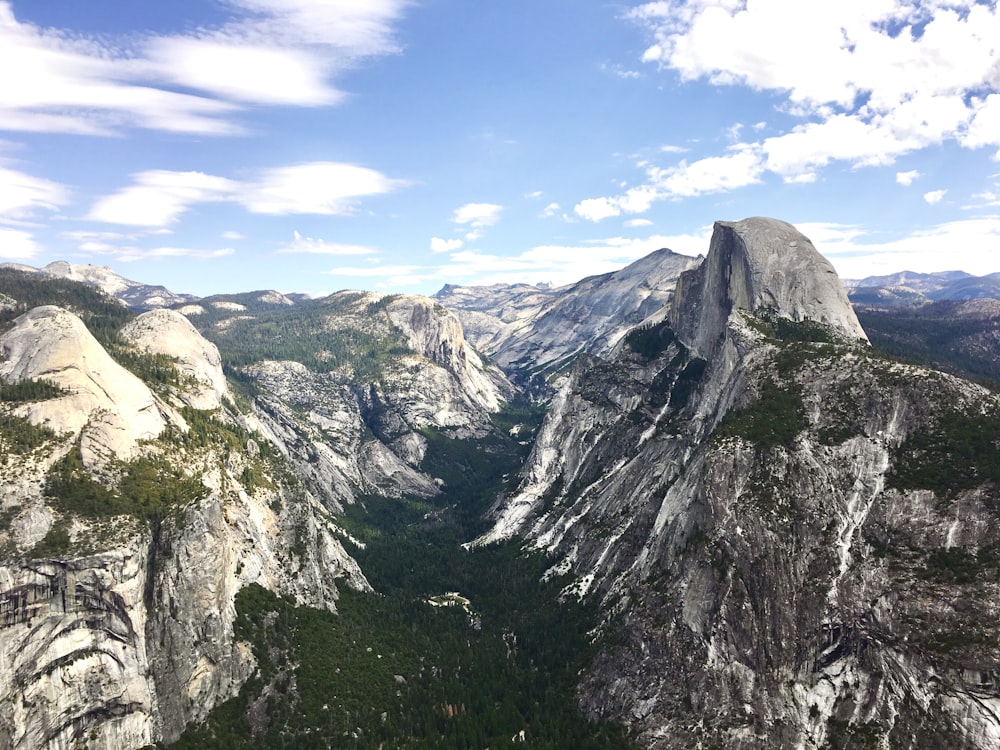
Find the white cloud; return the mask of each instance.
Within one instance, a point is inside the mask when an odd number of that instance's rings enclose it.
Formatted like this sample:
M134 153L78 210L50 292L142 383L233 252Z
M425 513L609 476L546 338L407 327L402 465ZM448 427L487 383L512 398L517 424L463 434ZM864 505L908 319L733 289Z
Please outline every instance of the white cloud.
M419 266L407 265L373 265L360 267L355 266L351 267L336 267L322 273L329 275L351 277L356 278L400 276L409 276L421 270Z
M459 239L444 239L437 237L433 237L430 242L430 248L433 253L442 253L460 249L463 245L463 241Z
M0 0L0 69L19 73L0 77L0 127L9 130L108 135L130 126L162 130L220 135L243 132L233 117L249 105L321 106L336 103L341 96L329 79L368 56L395 53L392 30L408 0L376 0L364 3L347 0L228 0L230 22L214 28L201 27L185 35L164 36L92 37L39 27L17 20L9 0ZM178 87L201 93L181 93Z
M356 205L355 198L388 193L406 183L391 179L372 169L349 164L330 162L318 162L265 170L259 179L246 185L237 200L253 213L282 215L295 214L343 215L353 213Z
M9 260L26 260L32 258L42 250L30 233L24 231L0 227L0 257Z
M652 226L654 222L648 219L640 218L627 220L623 225L628 228L632 228Z
M764 167L759 150L740 144L728 155L704 158L690 163L682 161L679 165L664 169L653 166L647 167L647 183L633 188L618 196L587 199L580 202L574 209L579 217L595 222L623 214L636 214L646 212L655 201L688 197L723 191L758 183Z
M394 265L349 266L334 268L326 273L336 276L378 279L377 288L395 288L433 282L475 285L497 283L554 283L558 285L573 283L587 276L614 271L662 247L668 247L678 252L693 255L706 252L712 227L706 227L697 233L671 236L655 235L644 238L612 237L583 242L575 245L539 245L514 256L504 256L466 249L451 253L444 263L424 266Z
M497 204L485 203L468 203L455 210L452 221L456 224L471 226L474 230L495 225L499 220L503 207Z
M87 218L104 222L137 226L162 227L172 224L195 205L214 202L239 203L252 213L278 215L302 214L349 215L356 209L356 198L388 192L405 183L387 177L374 170L354 165L329 162L312 163L264 170L256 179L241 182L198 172L180 172L153 170L134 175L134 184L95 202Z
M933 205L941 202L947 192L948 191L944 189L937 190L928 192L923 195L924 200L929 204Z
M248 239L245 235L237 231L229 230L223 232L220 236L224 239L232 241L238 241Z
M901 185L908 186L921 176L920 172L917 170L911 170L903 172L896 172L896 182Z
M293 241L278 248L275 252L279 254L309 254L343 256L360 255L371 255L379 253L377 249L369 246L330 242L320 239L303 237L297 230L293 236Z
M652 41L642 58L647 62L674 71L686 80L704 79L718 86L741 86L785 95L785 113L808 120L789 130L743 148L745 154L760 154L764 169L749 168L743 174L751 178L717 186L722 191L752 183L768 171L788 182L811 182L830 162L843 161L855 167L891 165L898 156L951 140L969 148L1000 145L1000 46L1000 14L995 3L949 0L924 3L911 0L847 0L837 3L804 3L799 0L773 0L747 3L743 0L689 0L683 3L665 0L641 4L626 15L649 31ZM652 181L659 198L705 192L663 190Z
M163 246L147 248L115 241L110 237L105 240L98 239L82 240L79 246L79 250L86 254L112 257L116 260L122 262L132 262L163 258L187 258L205 261L229 256L234 254L235 250L231 248L208 249L172 246ZM123 235L121 239L127 241L128 237Z
M545 207L539 215L542 218L550 218L558 215L561 210L560 203L552 202Z
M611 198L602 197L582 200L574 209L575 213L582 218L594 222L598 222L606 218L620 215L621 209L616 200Z
M818 238L809 232L809 225L799 225L799 229L812 238L818 250L832 261L842 277L855 279L907 270L924 273L959 269L978 275L996 272L996 248L1000 246L1000 216L987 216L980 218L949 222L916 231L888 240L878 239L880 235L849 227L841 237Z
M0 166L0 221L16 221L31 218L40 210L53 211L68 202L69 198L68 190L60 184Z
M196 204L231 200L240 192L238 183L227 179L198 172L176 172L164 170L151 170L134 175L135 184L115 194L99 199L88 214L88 219L110 223L139 226L166 226L177 221L180 216Z

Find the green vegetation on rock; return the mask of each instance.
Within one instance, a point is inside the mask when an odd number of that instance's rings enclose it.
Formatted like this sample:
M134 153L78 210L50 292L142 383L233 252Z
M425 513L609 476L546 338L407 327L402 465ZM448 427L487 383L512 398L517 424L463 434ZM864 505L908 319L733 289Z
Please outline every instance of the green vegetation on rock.
M147 519L155 519L172 510L183 507L203 497L208 491L198 480L187 476L174 464L159 458L143 457L118 466L119 473L116 481L105 484L92 477L83 465L79 449L75 447L52 466L47 476L44 491L54 508L64 513L94 518L125 514Z
M725 417L716 432L719 437L739 437L754 443L762 450L766 451L781 445L788 445L807 427L808 423L802 401L801 387L793 381L781 387L770 377L760 383L758 396L755 400Z
M929 489L947 498L959 491L976 487L986 483L1000 484L1000 413L994 408L984 413L971 413L943 405L925 428L913 431L897 449L894 464L888 476L889 485L899 489Z

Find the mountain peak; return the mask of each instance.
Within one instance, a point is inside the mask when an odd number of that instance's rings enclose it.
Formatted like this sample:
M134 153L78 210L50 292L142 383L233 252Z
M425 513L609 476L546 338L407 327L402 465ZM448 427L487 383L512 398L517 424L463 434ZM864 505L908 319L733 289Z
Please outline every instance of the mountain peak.
M798 322L807 320L822 323L839 330L846 338L867 340L833 266L815 248L810 240L789 223L772 218L753 217L735 222L716 221L708 255L703 264L681 276L670 315L671 323L682 340L703 356L712 355L723 336L731 313L736 310L752 311L766 309L777 315Z

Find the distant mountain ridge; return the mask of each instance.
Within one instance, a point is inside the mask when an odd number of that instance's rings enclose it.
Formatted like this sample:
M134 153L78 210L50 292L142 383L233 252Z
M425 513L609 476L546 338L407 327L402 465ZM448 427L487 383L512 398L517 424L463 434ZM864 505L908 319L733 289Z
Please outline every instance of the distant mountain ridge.
M859 280L844 280L844 285L849 291L851 303L873 307L892 308L914 307L944 300L967 300L983 298L1000 299L1000 272L979 276L956 270L936 273L919 273L905 271L887 275L867 277Z
M145 310L168 307L199 299L192 295L175 293L160 285L152 285L127 279L106 266L99 266L74 264L64 261L55 261L41 268L36 268L22 264L8 263L0 264L0 269L5 268L31 273L38 273L84 283L96 287L134 309Z

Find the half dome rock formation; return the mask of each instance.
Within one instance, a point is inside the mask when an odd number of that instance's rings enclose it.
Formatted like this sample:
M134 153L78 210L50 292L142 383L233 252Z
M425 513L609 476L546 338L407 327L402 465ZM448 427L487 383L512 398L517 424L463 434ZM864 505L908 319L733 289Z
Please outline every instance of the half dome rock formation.
M849 340L867 340L832 264L817 251L810 240L788 223L771 218L755 217L735 222L716 222L708 256L700 267L681 276L669 319L679 338L703 357L710 357L719 345L731 315L736 311L766 311L795 322L811 321L833 327Z
M661 750L697 747L826 749L835 747L996 748L1000 739L999 582L992 561L1000 526L996 435L1000 434L1000 398L971 382L885 359L870 349L829 264L789 225L769 218L718 224L703 267L682 277L670 311L631 331L610 358L581 357L552 403L515 489L494 506L494 526L478 543L517 538L556 557L554 571L574 576L564 595L590 599L603 613L595 634L597 655L578 687L580 704L590 719L623 721L641 746ZM970 445L957 467L956 445Z
M155 354L165 355L174 359L178 370L185 380L181 398L194 409L208 410L219 408L222 404L222 399L229 393L218 348L202 336L186 317L173 310L158 309L141 314L122 329L122 337L142 350Z
M84 463L94 465L108 458L128 459L134 455L138 441L156 438L168 423L155 396L143 382L112 359L77 316L57 306L41 306L33 309L16 319L14 327L0 337L0 381L11 383L23 380L44 379L65 390L67 395L20 406L17 412L33 423L44 424L59 433L81 433L80 448Z

